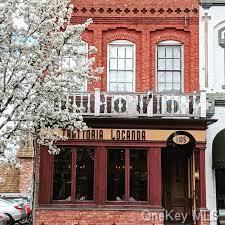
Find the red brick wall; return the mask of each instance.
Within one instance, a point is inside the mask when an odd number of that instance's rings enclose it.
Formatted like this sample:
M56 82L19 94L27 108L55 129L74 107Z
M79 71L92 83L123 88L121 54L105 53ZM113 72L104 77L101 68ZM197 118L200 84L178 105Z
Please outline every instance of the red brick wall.
M140 91L155 90L156 84L156 75L155 66L156 58L155 53L157 43L164 40L173 40L180 41L184 47L184 92L199 91L199 49L198 42L199 24L199 5L198 0L161 0L144 0L140 1L136 0L78 0L74 1L75 7L72 19L72 23L80 23L91 17L94 22L83 35L83 39L91 45L96 46L98 50L96 56L96 66L102 66L105 68L100 80L97 82L90 82L88 86L89 91L97 87L105 91L107 88L107 44L113 40L124 39L131 41L136 44L136 91ZM35 203L37 208L35 212L35 225L51 225L66 224L75 225L79 223L79 225L114 225L122 225L163 224L163 221L144 221L142 217L142 212L133 210L129 211L125 211L113 210L109 211L103 210L70 210L72 209L57 210L53 208L38 209L39 173L39 151L38 151L36 161L36 199Z
M151 217L146 217L147 220L144 219L143 215L146 215L141 211L97 211L90 210L92 211L84 210L80 211L68 210L64 211L60 210L47 210L49 211L44 210L36 210L36 221L35 225L93 225L125 225L123 224L130 225L159 225L163 224L163 220L161 219L163 216L162 212L158 212L150 211L154 215L152 221L147 221Z
M155 90L156 84L156 59L155 52L157 43L164 40L173 40L180 41L184 47L184 92L191 92L199 90L199 69L198 36L199 28L198 24L199 20L198 5L198 0L187 1L175 0L171 2L167 0L161 1L151 0L153 1L139 1L131 0L115 1L102 1L98 0L94 1L87 1L79 0L75 2L76 9L72 21L73 23L82 22L87 18L92 17L94 22L88 29L83 38L91 45L96 45L98 52L96 56L96 66L103 66L105 69L99 82L91 82L89 85L89 90L93 90L94 88L98 87L105 91L107 88L107 44L113 40L124 39L131 41L136 44L136 92L140 91Z
M30 193L31 183L32 176L33 172L33 167L32 158L21 158L20 161L20 192L23 193Z

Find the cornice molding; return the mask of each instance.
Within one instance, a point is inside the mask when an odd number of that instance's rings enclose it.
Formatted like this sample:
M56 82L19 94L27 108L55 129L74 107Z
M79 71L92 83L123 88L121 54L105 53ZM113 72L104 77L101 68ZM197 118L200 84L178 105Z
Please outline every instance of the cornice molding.
M200 3L203 8L210 8L212 6L225 6L225 0L201 0L201 2Z

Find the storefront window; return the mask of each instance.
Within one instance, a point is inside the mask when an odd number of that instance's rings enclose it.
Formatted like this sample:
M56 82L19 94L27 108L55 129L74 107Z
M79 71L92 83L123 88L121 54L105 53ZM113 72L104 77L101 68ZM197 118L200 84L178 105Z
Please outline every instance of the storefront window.
M76 152L76 199L81 201L88 200L93 200L93 196L94 190L93 192L94 182L94 153L93 149L88 149L79 148Z
M118 149L114 150L115 149L109 149L108 152L108 172L107 181L108 179L107 186L107 196L108 196L107 200L112 201L120 201L125 200L125 150L121 149L122 150Z
M143 150L130 150L130 196L129 201L133 202L140 201L147 201L147 151Z
M216 171L216 187L217 201L217 205L218 209L225 209L225 178L224 180L225 174L225 169L219 169L217 170Z
M101 150L87 147L66 147L61 149L59 155L54 155L53 176L53 186L52 201L55 203L90 204L90 201L97 201L103 204L116 204L116 202L120 204L130 204L149 201L148 196L148 180L149 160L147 160L148 150L140 149L118 148L106 148Z
M70 201L71 199L71 178L72 170L71 172L72 162L72 153L71 149L67 148L63 149L62 149L59 154L54 157L54 174L53 193L53 200L65 200Z
M132 203L133 202L143 201L147 201L147 158L147 151L145 150L116 149L108 149L108 156L107 191L107 201L124 201ZM126 181L129 181L129 183L126 184Z

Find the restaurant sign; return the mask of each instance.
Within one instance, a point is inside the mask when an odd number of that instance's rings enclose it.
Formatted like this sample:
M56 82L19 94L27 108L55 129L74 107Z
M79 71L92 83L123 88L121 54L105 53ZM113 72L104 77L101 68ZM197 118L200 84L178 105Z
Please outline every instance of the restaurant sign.
M83 131L76 131L72 132L68 130L64 129L60 129L58 132L62 135L68 138L68 140L73 140L106 141L167 141L171 134L172 134L176 131L174 130L164 130L142 129L112 129L106 128L100 129L93 128L95 129L90 129ZM188 130L186 131L194 137L196 141L199 141L204 142L205 140L205 131L192 130ZM173 139L174 142L178 144L186 144L191 140L185 135L176 135Z

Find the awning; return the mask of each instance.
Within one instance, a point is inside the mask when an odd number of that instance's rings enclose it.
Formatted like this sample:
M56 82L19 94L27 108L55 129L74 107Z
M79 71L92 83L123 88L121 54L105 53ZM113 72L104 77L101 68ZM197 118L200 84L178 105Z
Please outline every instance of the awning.
M224 168L225 168L225 129L218 133L214 139L213 144L212 155L213 153L213 168L217 169Z

